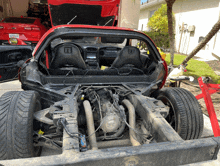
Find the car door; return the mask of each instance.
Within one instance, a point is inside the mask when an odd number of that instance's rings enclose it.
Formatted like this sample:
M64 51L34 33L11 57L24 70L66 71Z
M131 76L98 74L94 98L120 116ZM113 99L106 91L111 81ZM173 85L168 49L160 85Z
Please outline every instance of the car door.
M3 45L1 46L0 47L0 82L3 82L12 80L17 78L18 76L18 72L19 68L17 65L17 64L20 60L24 60L25 61L33 56L32 55L33 48L32 46L22 45Z

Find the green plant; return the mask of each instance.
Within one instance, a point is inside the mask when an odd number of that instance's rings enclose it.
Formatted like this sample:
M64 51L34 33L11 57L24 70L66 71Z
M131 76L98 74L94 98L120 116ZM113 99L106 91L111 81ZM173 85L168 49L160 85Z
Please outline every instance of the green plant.
M143 32L147 35L153 40L157 47L165 48L165 49L169 48L169 34L165 32Z
M147 25L151 28L151 31L162 32L168 32L168 25L167 12L167 8L165 4L161 4L163 5L156 11L155 12L153 15L150 19Z
M168 25L167 10L167 6L166 4L162 4L160 8L156 11L155 12L151 18L150 19L147 25L148 25L149 28L151 28L151 31L159 32L163 32L168 33ZM173 15L174 17L174 14Z
M168 49L169 47L169 35L168 33L160 32L142 32L144 33L152 39L156 45L156 46L164 49ZM140 49L144 49L146 48L146 44L142 42L140 47L142 48ZM137 44L140 45L140 43Z
M214 71L212 69L206 62L200 61L194 59L190 59L188 62L188 66L186 68L187 70L188 71L183 74L187 76L192 76L196 78L194 79L197 79L202 76L209 77L211 77L214 83L216 83L220 84L220 76L216 75ZM174 65L180 65L182 62L186 57L185 55L175 54L174 57ZM166 59L165 59L168 65L170 62L170 54L167 54Z

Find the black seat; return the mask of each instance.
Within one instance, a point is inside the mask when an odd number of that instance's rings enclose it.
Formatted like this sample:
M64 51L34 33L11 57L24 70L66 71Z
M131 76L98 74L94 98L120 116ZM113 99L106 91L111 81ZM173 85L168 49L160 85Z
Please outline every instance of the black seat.
M140 56L140 50L138 48L131 46L125 46L121 51L117 57L112 64L112 66L110 67L116 68L120 68L127 64L131 64L135 66L137 68L141 69L143 66Z
M84 61L80 52L79 48L73 44L69 43L66 43L59 45L55 47L55 56L51 63L50 67L54 69L71 66L82 69L86 69L86 65Z

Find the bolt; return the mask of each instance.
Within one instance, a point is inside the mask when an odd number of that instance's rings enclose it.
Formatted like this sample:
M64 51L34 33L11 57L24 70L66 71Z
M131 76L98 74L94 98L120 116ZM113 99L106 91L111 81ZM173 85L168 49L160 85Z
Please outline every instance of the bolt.
M200 86L203 87L203 85Z

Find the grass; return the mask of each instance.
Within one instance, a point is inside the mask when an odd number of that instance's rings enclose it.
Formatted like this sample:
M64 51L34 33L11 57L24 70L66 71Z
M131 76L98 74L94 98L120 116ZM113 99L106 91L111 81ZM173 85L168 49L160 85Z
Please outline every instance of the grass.
M214 83L216 83L220 84L220 76L216 75L212 69L206 62L200 61L193 59L191 59L187 64L189 65L186 68L187 70L188 71L183 74L187 76L192 76L196 78L194 79L197 79L202 76L209 77L211 77ZM186 57L185 55L175 54L174 57L174 65L180 65L181 63ZM167 54L166 59L165 59L168 65L170 62L170 54Z

